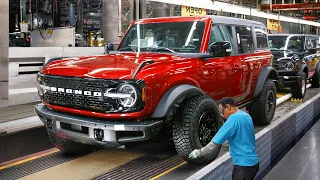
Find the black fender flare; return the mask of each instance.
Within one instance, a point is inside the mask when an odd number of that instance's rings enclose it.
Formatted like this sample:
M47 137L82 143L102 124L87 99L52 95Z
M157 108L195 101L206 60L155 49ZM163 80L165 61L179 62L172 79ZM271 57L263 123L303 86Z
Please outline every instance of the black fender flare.
M259 75L256 87L254 93L253 98L256 98L262 91L264 85L267 80L267 79L271 79L275 81L276 83L278 80L278 74L275 68L270 66L264 66L261 71Z
M168 115L173 106L180 103L187 98L197 95L200 95L205 94L200 88L187 84L182 84L173 87L164 94L164 95L159 102L151 117L152 118L162 118Z
M297 74L300 76L301 76L304 71L305 68L307 68L307 73L308 71L308 69L306 64L302 64L299 68L299 70ZM308 77L308 74L305 75Z

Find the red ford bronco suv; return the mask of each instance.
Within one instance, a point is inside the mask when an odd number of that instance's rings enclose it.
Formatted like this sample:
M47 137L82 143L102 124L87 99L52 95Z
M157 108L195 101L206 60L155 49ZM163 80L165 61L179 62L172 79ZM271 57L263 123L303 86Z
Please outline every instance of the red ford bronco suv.
M277 73L271 65L272 55L268 47L268 39L264 25L255 21L215 16L206 16L202 17L168 17L139 20L132 23L115 52L111 43L107 45L107 54L96 56L65 58L53 61L46 65L38 74L38 90L42 103L35 106L35 110L45 125L53 144L62 151L66 153L76 153L89 151L96 145L118 145L148 140L162 133L170 131L177 151L184 159L190 162L187 155L194 149L198 149L210 142L223 122L216 102L227 96L235 99L239 106L247 108L252 116L255 123L261 125L269 124L274 115L276 104L276 91ZM193 161L195 163L205 164L211 162L215 157Z
M316 35L308 35L298 34L294 35L282 34L277 35L269 35L269 41L270 49L274 57L273 65L277 71L279 76L279 88L286 87L290 87L294 98L303 98L306 92L307 80L312 80L312 86L318 88L320 87L320 37Z

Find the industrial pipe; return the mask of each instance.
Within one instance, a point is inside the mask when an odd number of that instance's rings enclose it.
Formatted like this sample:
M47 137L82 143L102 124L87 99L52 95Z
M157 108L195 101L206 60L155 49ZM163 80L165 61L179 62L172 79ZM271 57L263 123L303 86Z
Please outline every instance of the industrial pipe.
M292 94L290 93L287 94L281 97L276 100L276 106L277 106L282 103L288 100L292 97ZM311 84L307 84L306 90L307 89L311 87Z

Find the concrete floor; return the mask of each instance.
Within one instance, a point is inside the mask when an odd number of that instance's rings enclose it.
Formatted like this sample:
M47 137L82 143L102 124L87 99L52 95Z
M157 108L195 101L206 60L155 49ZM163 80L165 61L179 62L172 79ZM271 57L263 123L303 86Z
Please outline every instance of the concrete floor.
M34 105L37 103L28 103L30 104L25 104L21 105L13 106L8 107L0 108L0 123L2 123L19 119L27 118L28 117L34 116L36 115L34 109Z

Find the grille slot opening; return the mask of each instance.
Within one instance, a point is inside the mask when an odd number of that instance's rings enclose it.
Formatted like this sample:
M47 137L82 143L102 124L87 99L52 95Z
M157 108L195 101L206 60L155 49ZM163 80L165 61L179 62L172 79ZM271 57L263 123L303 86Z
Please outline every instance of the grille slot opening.
M88 127L80 126L81 128L81 130L73 128L71 124L62 122L60 122L60 127L63 129L67 130L81 133L85 134L89 134L89 129Z
M132 138L139 137L143 137L144 135L143 131L117 131L116 133L117 139L123 139Z

